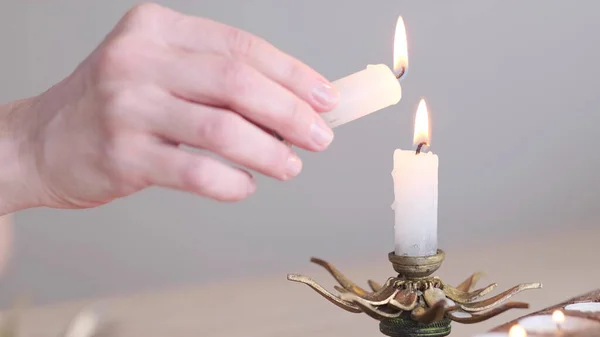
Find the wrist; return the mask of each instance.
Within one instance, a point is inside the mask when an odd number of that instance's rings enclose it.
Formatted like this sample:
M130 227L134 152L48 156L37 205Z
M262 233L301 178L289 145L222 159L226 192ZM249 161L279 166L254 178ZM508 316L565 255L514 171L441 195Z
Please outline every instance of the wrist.
M29 185L31 181L28 177L30 169L26 159L29 155L26 152L26 144L27 138L22 122L24 117L30 113L31 107L31 100L25 99L0 106L0 216L36 206L35 198Z

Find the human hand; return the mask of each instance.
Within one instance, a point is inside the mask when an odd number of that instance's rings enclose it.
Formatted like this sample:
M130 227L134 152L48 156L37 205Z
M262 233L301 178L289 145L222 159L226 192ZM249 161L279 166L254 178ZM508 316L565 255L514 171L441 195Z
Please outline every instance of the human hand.
M280 51L265 41L240 30L205 19L185 15L154 4L138 5L127 13L99 46L71 75L41 95L24 101L11 112L10 125L18 150L25 191L29 199L19 203L57 208L84 208L97 206L154 185L190 192L223 201L238 201L254 193L256 183L246 168L281 180L291 179L301 171L302 163L292 149L271 135L270 131L276 132L297 147L312 151L322 151L331 143L334 134L318 114L335 108L339 94L324 77L306 65ZM206 150L243 168L235 168L204 154L183 149L180 145Z

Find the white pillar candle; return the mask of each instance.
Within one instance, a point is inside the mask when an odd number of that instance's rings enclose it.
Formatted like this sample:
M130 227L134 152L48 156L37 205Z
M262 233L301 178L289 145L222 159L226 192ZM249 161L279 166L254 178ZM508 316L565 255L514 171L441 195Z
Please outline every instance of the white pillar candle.
M340 93L340 100L336 108L329 112L320 115L330 127L333 128L395 104L399 102L401 98L401 87L399 81L396 76L390 68L382 63L377 65L369 65L363 70L333 82L333 84Z
M437 220L438 198L438 156L430 152L421 152L417 154L415 150L403 150L397 149L394 153L394 167L392 172L395 200L392 207L395 212L395 254L399 256L430 256L437 253ZM429 128L427 107L423 99L418 106L415 122L415 130L414 141L415 145L422 143L429 143Z

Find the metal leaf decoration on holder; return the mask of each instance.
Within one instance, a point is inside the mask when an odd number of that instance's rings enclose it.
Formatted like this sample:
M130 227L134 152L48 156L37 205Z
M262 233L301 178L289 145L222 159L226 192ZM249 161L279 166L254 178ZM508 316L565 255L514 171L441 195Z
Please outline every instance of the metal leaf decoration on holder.
M495 296L483 298L497 287L496 283L477 289L476 284L482 277L483 273L474 273L456 287L451 286L432 274L438 269L444 259L445 253L439 249L436 255L421 257L396 256L392 251L388 256L398 276L390 278L382 285L372 280L367 281L371 291L367 291L350 280L330 263L318 258L311 258L312 262L326 269L340 285L334 287L339 293L333 294L307 276L288 273L287 280L306 284L323 297L340 308L353 313L363 313L379 322L380 331L387 336L395 337L434 336L447 336L451 330L451 321L463 324L479 323L512 309L527 309L529 305L523 302L508 302L511 297L525 290L542 288L542 283L524 283L513 287Z

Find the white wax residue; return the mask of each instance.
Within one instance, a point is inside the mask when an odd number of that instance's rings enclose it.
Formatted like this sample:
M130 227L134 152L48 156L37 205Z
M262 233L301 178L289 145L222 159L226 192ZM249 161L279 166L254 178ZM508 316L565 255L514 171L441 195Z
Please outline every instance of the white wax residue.
M395 104L399 102L401 98L401 87L399 82L390 68L382 63L378 65L370 65L365 69L333 82L333 85L340 91L340 100L335 108L331 111L320 115L329 126L333 128Z
M521 319L518 323L520 325L529 333L552 333L558 331L558 326L553 320L551 315L535 315L537 316L532 316ZM566 332L571 332L594 328L599 330L600 326L600 323L595 321L578 317L566 316L565 321L560 324L560 329Z
M453 312L452 315L459 318L469 318L473 316L469 313L460 311L455 311L457 312Z
M438 203L438 156L429 152L416 155L414 150L395 150L394 155L394 169L392 173L394 184L395 200L392 207L395 212L395 254L401 256L429 256L437 254L437 225Z
M600 303L594 302L582 302L580 303L576 303L567 305L564 310L570 311L591 312L600 312Z

